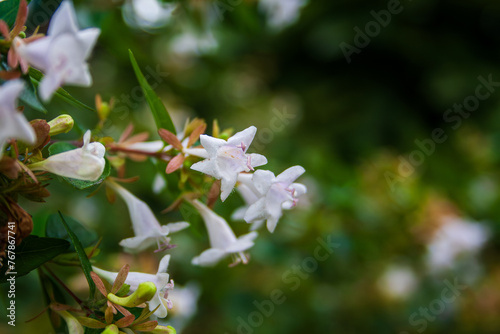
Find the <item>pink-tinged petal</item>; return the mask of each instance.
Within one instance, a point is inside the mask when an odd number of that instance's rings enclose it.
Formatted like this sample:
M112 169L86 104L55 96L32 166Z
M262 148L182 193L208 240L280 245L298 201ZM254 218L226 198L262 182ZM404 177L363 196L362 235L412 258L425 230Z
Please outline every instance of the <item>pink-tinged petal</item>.
M89 58L101 32L100 29L96 28L88 28L77 33L77 36L81 43L84 50L83 56L85 60Z
M158 270L158 274L162 273L166 273L169 265L170 260L170 256L171 255L167 254L161 260L159 264ZM168 277L167 280L168 282Z
M268 162L266 157L260 154L259 154L251 153L253 154L249 154L250 160L249 158L249 162L252 167L256 167L264 165Z
M195 265L204 266L208 267L213 266L219 262L221 260L228 255L224 250L214 248L210 248L201 253L200 255L192 259L192 264Z
M214 163L212 161L208 160L204 160L196 163L191 166L191 169L204 173L211 176L215 177L219 176L215 169L216 167Z
M52 37L46 37L40 38L28 44L24 43L24 41L17 36L14 40L14 47L19 56L30 64L34 67L40 70L45 71L49 70L50 64L50 60L47 56L49 52L52 42Z
M235 134L233 136L228 139L227 144L233 146L241 146L243 142L243 147L242 147L244 152L247 152L246 151L252 142L255 136L257 129L255 126L250 126L250 127Z
M263 195L265 195L269 190L272 184L275 179L275 175L271 171L265 170L257 170L253 175L252 179L254 187Z
M260 199L250 206L245 214L244 219L247 223L251 223L254 221L264 219L265 215L265 210L266 198L262 198Z
M48 34L49 36L53 36L65 33L74 33L78 32L78 29L76 15L73 6L70 1L63 1L59 7L54 14L49 25Z
M206 150L210 158L212 158L216 157L218 149L222 146L226 144L226 141L206 135L201 135L200 138L200 142L205 150Z
M305 169L301 166L294 166L287 169L280 174L276 177L276 181L282 183L289 185L293 182L305 172Z

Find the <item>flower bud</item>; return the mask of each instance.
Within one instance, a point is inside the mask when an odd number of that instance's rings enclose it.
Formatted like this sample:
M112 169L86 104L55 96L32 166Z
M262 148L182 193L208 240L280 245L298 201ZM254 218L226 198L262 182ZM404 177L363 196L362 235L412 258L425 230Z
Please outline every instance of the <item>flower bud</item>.
M57 310L53 309L55 312L65 320L68 330L69 333L80 334L84 334L84 329L82 325L80 323L72 314L67 311L63 310Z
M28 167L32 170L41 170L50 172L61 176L80 180L93 181L97 181L104 171L105 163L104 155L105 153L105 148L101 143L97 142L90 143L90 131L87 131L84 137L84 145L80 148L75 149L57 154L51 156L45 160L31 164Z
M73 127L74 126L74 122L73 118L69 115L65 114L63 114L54 119L47 123L50 127L50 133L49 131L50 136L59 135L57 134L65 133L69 132Z
M118 334L120 332L118 327L114 324L110 324L112 325L108 325L102 333L103 334Z
M157 290L156 285L152 282L144 282L140 283L137 289L134 293L129 296L125 297L119 297L110 292L107 296L107 299L113 303L119 305L127 307L135 307L146 302L151 300L155 295Z

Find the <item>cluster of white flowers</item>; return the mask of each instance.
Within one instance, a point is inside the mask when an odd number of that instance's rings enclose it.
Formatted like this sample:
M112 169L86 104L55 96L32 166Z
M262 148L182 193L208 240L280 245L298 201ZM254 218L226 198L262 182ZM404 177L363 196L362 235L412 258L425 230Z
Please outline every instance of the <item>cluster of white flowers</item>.
M267 159L263 155L252 153L248 155L247 151L253 140L257 131L256 127L252 126L235 134L227 140L201 135L199 140L209 156L204 160L192 165L191 169L207 174L221 181L221 200L225 201L239 181L238 188L247 204L243 214L244 220L248 223L252 223L252 230L258 229L265 220L269 232L274 232L278 221L282 215L282 210L292 209L296 204L299 196L306 193L306 187L302 184L293 182L306 171L302 166L290 167L278 176L267 170L258 170L253 173L255 167L261 166L267 163ZM257 236L257 232L252 232L237 239L225 220L198 201L192 201L193 206L199 211L206 224L212 247L193 259L193 264L209 266L214 264L229 254L237 254L235 263L247 261L243 251L253 246L253 241Z

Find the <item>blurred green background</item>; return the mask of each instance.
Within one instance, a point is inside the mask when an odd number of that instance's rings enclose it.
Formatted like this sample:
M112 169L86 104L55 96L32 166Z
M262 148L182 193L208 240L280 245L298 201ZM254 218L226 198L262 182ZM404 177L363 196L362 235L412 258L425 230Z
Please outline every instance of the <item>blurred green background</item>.
M170 274L180 287L194 281L201 292L195 313L181 333L274 333L500 333L500 290L499 241L500 86L491 85L490 96L461 114L453 111L454 105L473 100L482 78L500 82L500 3L492 0L435 0L401 1L386 27L374 23L374 14L397 5L390 1L308 1L285 27L273 24L272 17L287 14L294 0L276 0L283 12L267 12L257 0L183 1L163 27L141 26L119 1L76 1L80 27L98 26L103 30L90 63L95 85L89 89L67 88L74 96L91 105L97 92L106 100L115 97L116 108L104 133L117 139L128 123L133 122L137 131L146 130L156 139L153 119L141 95L127 55L131 48L145 73L156 72L150 79L180 128L186 117L202 117L238 131L254 124L259 129L252 150L268 157L268 168L277 174L292 165L303 165L307 172L300 180L310 191L296 210L285 213L273 235L262 229L248 265L229 269L222 263L211 269L193 267L189 261L209 244L201 223L174 236ZM45 205L22 204L32 213L39 232L47 216L59 209L83 222L103 236L102 250L96 265L113 270L130 261L133 270L156 272L155 255L122 256L116 243L130 235L128 214L122 201L109 206L102 191L89 199L66 184L54 182L49 188L52 194ZM161 216L159 212L172 203L167 190L156 196L151 189L156 170L152 163L131 163L126 176L140 175L141 181L126 187L149 203L163 224L181 218L180 214ZM23 293L18 319L27 319L39 313L42 303L36 274L18 279L18 289ZM53 102L48 115L69 112L83 128L94 128L98 116ZM19 333L52 333L46 315L28 324L19 324ZM234 193L225 203L216 205L217 212L227 218L242 202ZM336 244L333 252L322 261L314 259L320 238ZM443 143L431 142L433 130L441 128L446 138ZM67 274L75 288L86 283L74 271ZM268 305L276 288L283 292L282 303ZM347 62L341 46L358 47ZM366 34L367 24L373 28L360 48L359 29ZM240 235L249 227L236 221L231 225ZM428 143L423 150L417 141ZM175 322L175 313L166 319ZM268 306L263 311L255 304Z

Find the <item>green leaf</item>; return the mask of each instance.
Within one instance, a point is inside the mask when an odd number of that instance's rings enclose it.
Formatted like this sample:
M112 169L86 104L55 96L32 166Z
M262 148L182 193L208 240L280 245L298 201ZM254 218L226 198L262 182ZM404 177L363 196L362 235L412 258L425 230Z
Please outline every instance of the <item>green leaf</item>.
M98 239L98 235L94 231L90 231L86 228L78 221L68 216L64 216L66 222L69 227L79 239L81 243L83 248L88 247L96 243ZM45 233L47 237L50 237L62 239L69 241L72 241L67 231L61 223L61 220L58 214L52 214L47 220ZM76 251L73 245L65 252L74 252Z
M108 160L105 158L105 166L103 172L99 178L95 181L89 181L74 179L72 178L62 177L64 180L72 185L76 188L80 190L86 189L101 183L110 175L111 171L111 166ZM53 144L48 148L50 156L71 150L77 148L77 147L69 143L65 142L59 142Z
M19 98L22 102L35 110L43 113L47 113L47 111L43 104L40 101L37 95L36 90L34 86L31 81L32 80L26 80L26 84L27 83L25 88L19 97Z
M0 2L0 19L4 21L8 24L9 28L13 26L15 22L19 6L20 1L18 0L6 0L8 1L4 1Z
M90 273L92 271L92 267L88 258L84 250L80 241L76 235L71 229L61 212L59 212L60 220L66 230L69 237L78 255L84 273L89 285L90 294L90 298L94 297L95 291L95 284L92 279Z
M64 0L32 0L30 3L30 1L28 18L26 24L25 24L29 31L35 30L37 26L42 26L48 23L52 16L59 6L59 4Z
M83 109L88 111L97 112L91 107L90 107L71 96L68 92L61 88L59 88L54 95L55 98L59 98L64 101L78 108ZM31 81L36 88L37 88L39 84L43 78L43 74L39 71L33 68L29 68L29 74L31 78Z
M68 241L62 239L41 237L30 235L22 241L20 245L16 246L14 251L15 257L13 261L15 264L16 277L23 276L60 254L65 252L69 248L70 244ZM4 265L0 272L0 283L5 283L7 278L11 275L5 275L5 273L8 268L9 253L7 253L7 259L4 260Z
M139 83L141 87L152 112L158 129L162 128L168 130L173 133L176 133L174 125L166 108L160 99L154 91L149 84L141 71L135 58L131 50L129 50L130 59L135 73L137 77Z

